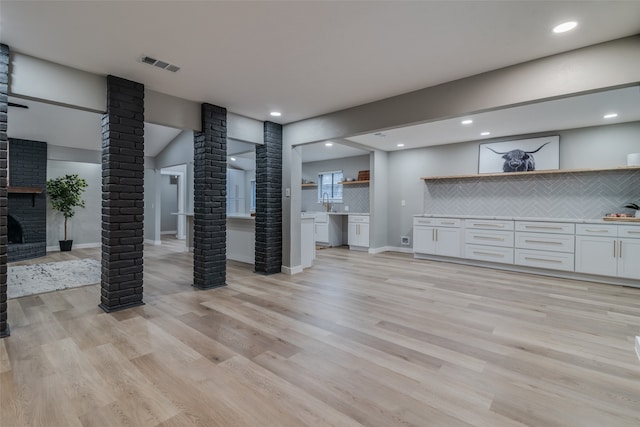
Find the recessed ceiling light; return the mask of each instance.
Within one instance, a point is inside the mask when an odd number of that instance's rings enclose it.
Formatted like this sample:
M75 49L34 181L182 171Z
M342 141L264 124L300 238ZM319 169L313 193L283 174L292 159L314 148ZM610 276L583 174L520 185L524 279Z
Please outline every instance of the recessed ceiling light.
M398 147L403 147L406 145L402 143L398 143L397 146Z
M473 122L474 121L470 119L466 119L461 122L461 124L466 125L472 124Z
M556 33L563 33L571 30L577 27L578 23L574 21L569 21L560 24L553 28L553 32Z
M230 160L235 162L236 160L236 158L234 157L230 157Z
M326 145L324 146L330 147L334 144L330 142L328 142L324 144Z
M490 132L486 131L484 132L483 132L479 135L483 136L487 136L490 135Z
M276 111L272 111L271 113L270 111L270 115L274 117L279 117L281 116L281 112Z
M619 115L616 113L610 113L603 116L604 119L609 119L617 117Z

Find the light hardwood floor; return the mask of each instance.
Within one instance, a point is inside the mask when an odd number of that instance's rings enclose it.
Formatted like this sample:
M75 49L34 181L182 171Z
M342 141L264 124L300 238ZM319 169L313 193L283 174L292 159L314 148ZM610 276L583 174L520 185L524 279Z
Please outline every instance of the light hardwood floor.
M298 275L255 276L250 266L229 261L227 287L201 292L191 287L191 255L168 247L148 247L145 253L145 306L108 315L98 308L98 285L9 300L10 337L0 341L0 426L349 426L636 426L640 426L640 364L633 350L633 337L640 334L640 290L412 259L410 255L388 253L375 255L339 249L320 250L314 267ZM73 251L71 256L99 256L98 250Z

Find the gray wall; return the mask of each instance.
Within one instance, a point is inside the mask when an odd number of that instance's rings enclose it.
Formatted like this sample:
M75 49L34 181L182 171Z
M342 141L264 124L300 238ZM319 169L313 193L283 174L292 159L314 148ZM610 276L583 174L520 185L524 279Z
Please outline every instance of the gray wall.
M318 181L318 174L322 172L342 170L345 178L357 178L359 170L370 170L370 164L369 155L357 156L323 161L302 163L302 178L317 183ZM369 185L363 184L343 185L343 203L333 203L334 211L344 211L347 205L350 212L355 212L366 213L370 211L369 204L369 194L370 190ZM318 187L306 187L302 189L301 206L302 211L320 211L324 210L322 203L318 203Z
M101 241L101 232L100 225L101 221L102 187L102 172L100 164L84 163L68 161L48 160L47 165L47 179L53 178L72 173L76 173L88 182L88 186L83 195L85 202L85 208L76 208L76 215L68 221L68 237L74 241L74 246L85 244L99 245ZM47 247L58 248L58 241L62 239L64 234L64 217L58 212L52 210L47 199Z
M412 235L412 215L440 208L447 197L438 199L438 205L428 205L427 185L419 177L430 176L445 176L459 174L477 174L478 145L485 140L427 148L394 152L389 155L389 191L388 196L389 216L387 240L389 246L400 246L400 235ZM640 122L569 130L546 133L560 135L560 169L593 168L606 168L626 165L626 154L640 151ZM436 190L439 194L450 194L450 199L459 198L450 209L457 205L456 212L439 212L437 213L498 215L505 212L500 210L500 194L495 194L494 205L485 199L486 206L494 206L496 210L490 213L486 208L482 211L471 211L472 200L461 197L466 191L461 187L466 185L460 180L456 188ZM599 174L590 174L577 179L587 178L593 187ZM565 216L566 209L558 206L557 216ZM589 212L582 213L578 207L574 218L581 218ZM626 190L620 188L621 193L620 197L627 197ZM559 178L558 186L569 185ZM401 201L405 199L406 207L401 206ZM520 136L493 140L514 139ZM636 197L640 198L640 188ZM539 135L522 135L526 137ZM604 201L609 204L616 202ZM593 199L587 203L593 204ZM453 203L452 199L446 203Z
M161 232L177 232L177 215L172 215L170 214L178 212L178 188L177 184L170 184L171 175L162 175L160 179L161 195Z

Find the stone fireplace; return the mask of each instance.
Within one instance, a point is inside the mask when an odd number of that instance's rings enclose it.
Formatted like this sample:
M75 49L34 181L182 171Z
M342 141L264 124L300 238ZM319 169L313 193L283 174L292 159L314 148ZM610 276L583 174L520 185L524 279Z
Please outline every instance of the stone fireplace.
M46 198L45 194L47 161L47 144L43 142L9 138L9 161L8 212L7 222L8 230L8 262L40 257L46 255Z

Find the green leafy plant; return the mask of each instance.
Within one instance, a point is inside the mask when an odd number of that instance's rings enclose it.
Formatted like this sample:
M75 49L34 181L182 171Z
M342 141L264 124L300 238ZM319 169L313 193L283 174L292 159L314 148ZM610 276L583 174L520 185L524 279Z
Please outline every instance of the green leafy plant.
M47 180L46 187L52 208L62 213L64 217L64 240L67 241L67 221L75 215L75 207L85 207L85 203L81 196L88 186L87 182L76 174L67 174L67 175Z

